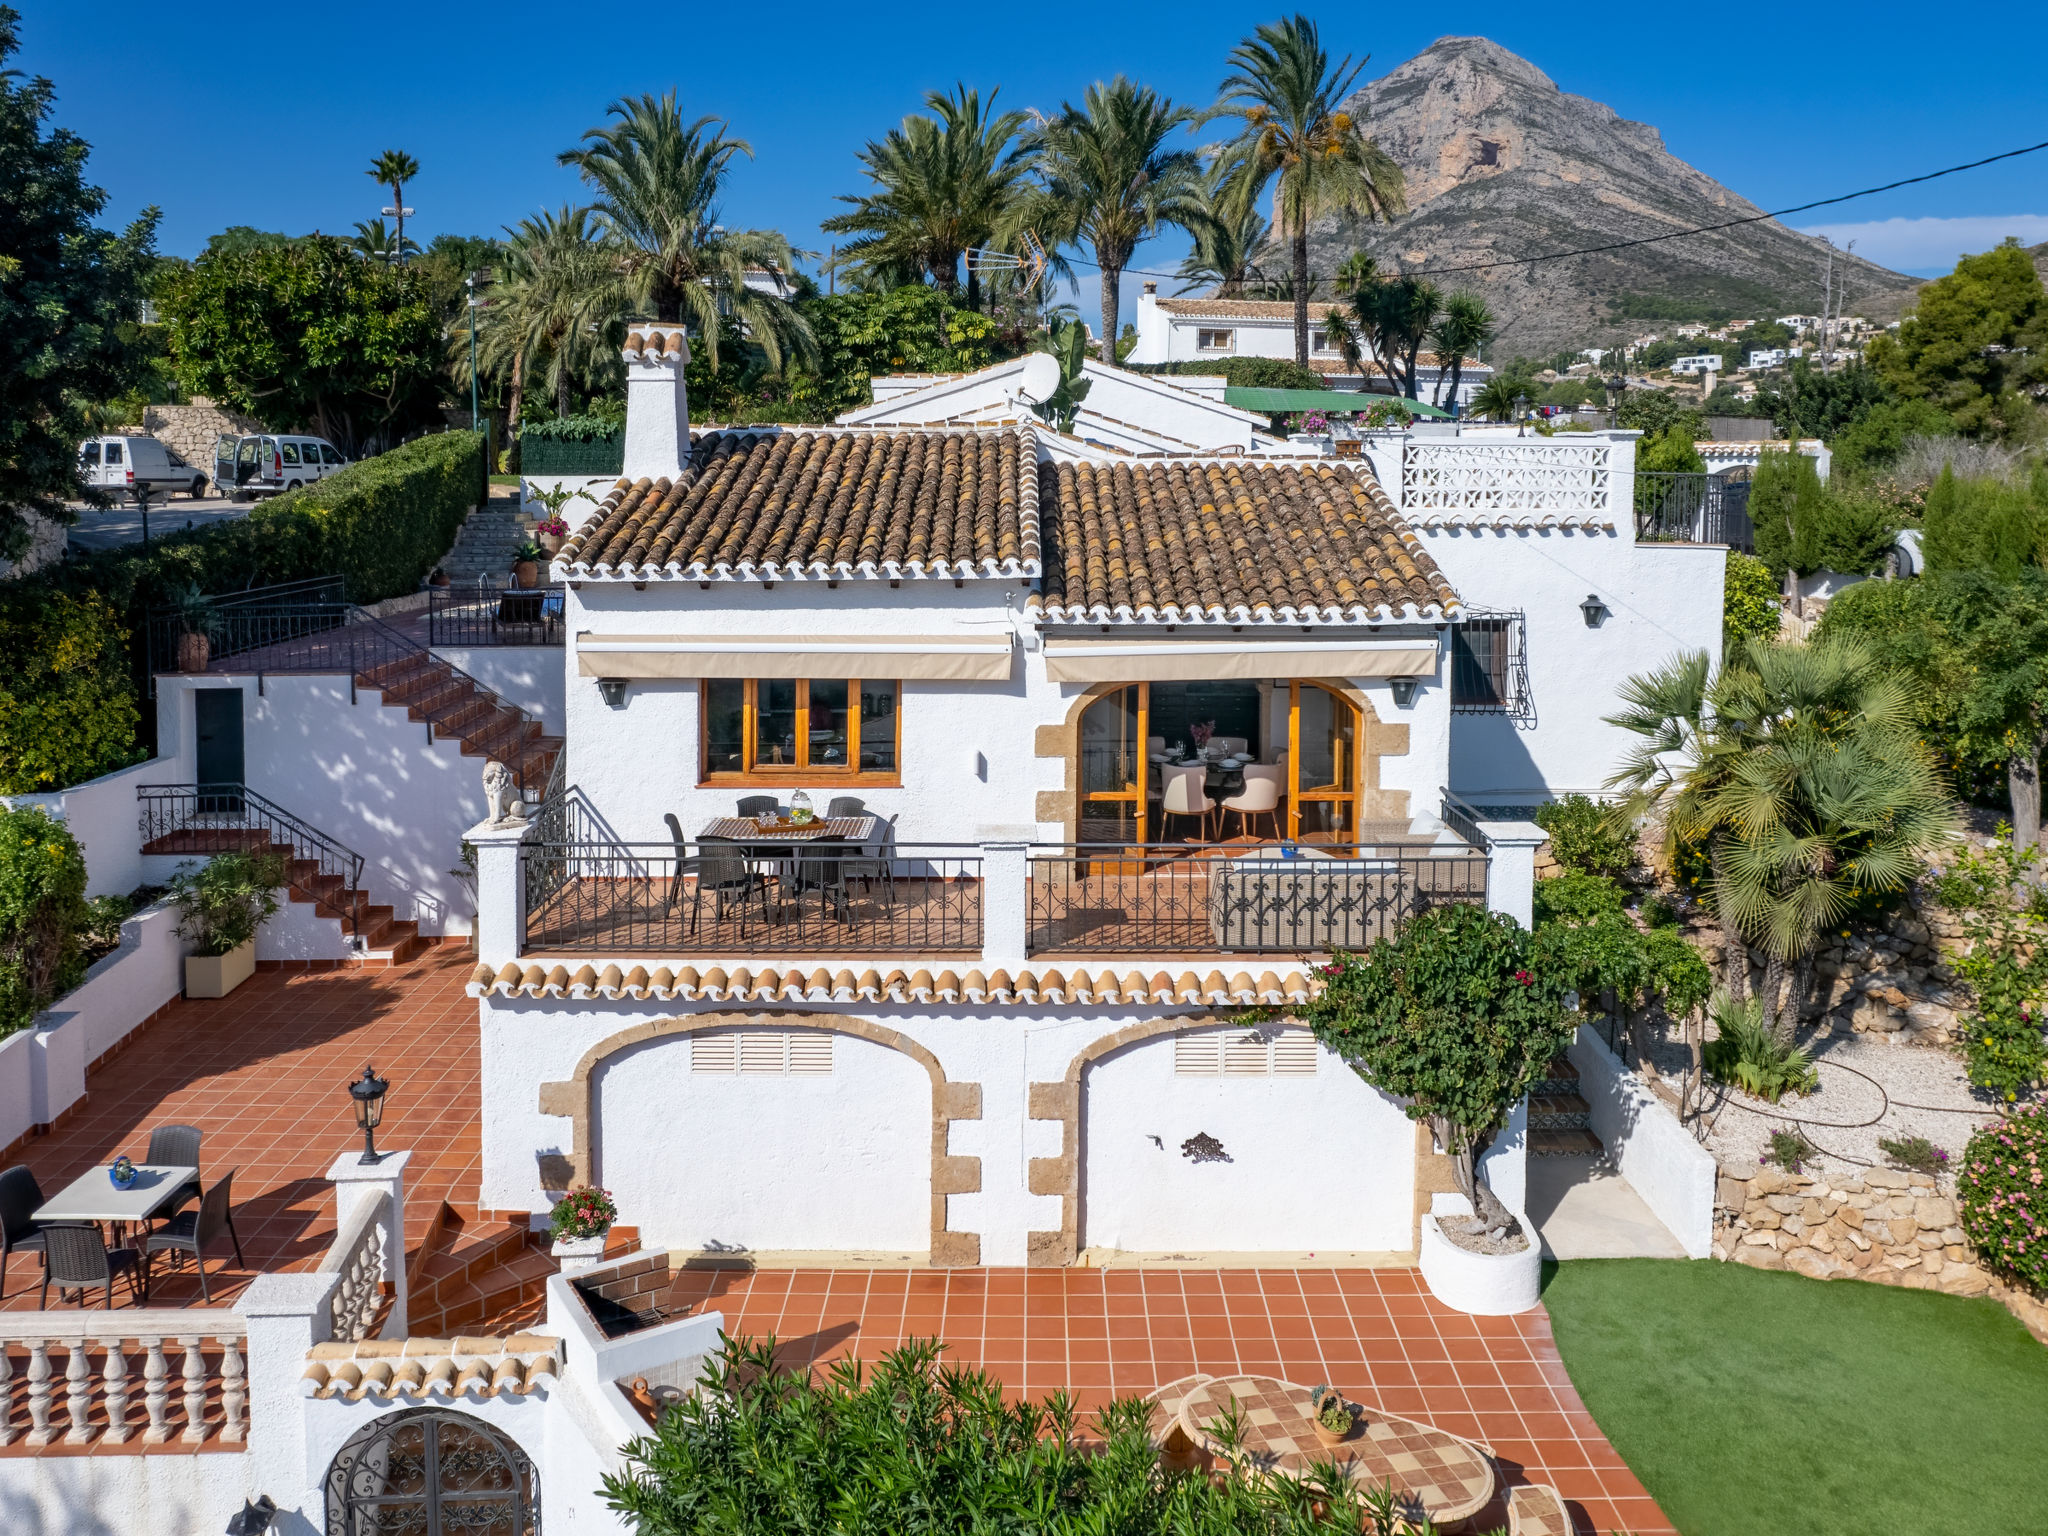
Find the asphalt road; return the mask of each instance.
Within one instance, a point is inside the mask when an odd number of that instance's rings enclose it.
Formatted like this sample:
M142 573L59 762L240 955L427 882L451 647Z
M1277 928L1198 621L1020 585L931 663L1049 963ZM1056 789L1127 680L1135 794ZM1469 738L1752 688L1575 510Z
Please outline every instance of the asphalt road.
M70 505L77 518L68 531L68 541L73 550L101 550L142 541L142 518L135 505L125 501L103 511L77 502ZM152 537L187 528L246 517L258 503L252 501L232 502L225 497L209 496L195 500L180 494L168 498L152 496L148 514L149 531Z

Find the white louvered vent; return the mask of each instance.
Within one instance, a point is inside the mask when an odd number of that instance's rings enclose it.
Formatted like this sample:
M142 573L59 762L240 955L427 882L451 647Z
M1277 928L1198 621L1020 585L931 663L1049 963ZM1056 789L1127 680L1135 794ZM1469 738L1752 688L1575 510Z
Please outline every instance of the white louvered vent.
M692 1037L691 1065L693 1073L729 1075L829 1075L833 1068L832 1035L823 1031L785 1032L752 1030Z
M1307 1030L1285 1030L1275 1037L1272 1048L1273 1071L1275 1075L1316 1075L1318 1068L1318 1048L1314 1035Z
M1175 1037L1175 1071L1177 1075L1216 1075L1220 1070L1220 1056L1221 1036L1213 1032L1193 1034L1183 1033Z
M738 1036L731 1034L698 1034L691 1037L691 1063L693 1073L730 1075L736 1071Z
M1264 1076L1270 1071L1270 1048L1266 1039L1257 1033L1225 1034L1222 1044L1222 1073L1227 1076Z

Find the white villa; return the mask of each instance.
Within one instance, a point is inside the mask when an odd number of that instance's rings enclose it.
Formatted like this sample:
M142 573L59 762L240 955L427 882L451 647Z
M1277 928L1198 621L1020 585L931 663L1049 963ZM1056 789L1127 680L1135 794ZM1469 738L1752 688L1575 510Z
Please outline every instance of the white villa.
M1159 298L1155 280L1144 281L1136 312L1137 342L1127 361L1136 365L1243 357L1295 359L1292 302L1235 298ZM1310 301L1310 368L1329 377L1330 388L1383 390L1385 378L1374 365L1362 376L1348 368L1340 352L1322 332L1321 320L1330 302ZM1454 405L1462 410L1493 375L1492 367L1469 357L1462 364ZM1417 381L1423 399L1435 401L1448 365L1428 352L1419 359Z
M304 891L258 937L259 959L400 962L433 938L471 933L482 1080L479 1214L526 1229L571 1185L608 1187L642 1247L574 1284L554 1274L528 1332L416 1339L408 1328L404 1156L332 1166L337 1236L317 1271L261 1274L232 1309L15 1316L39 1447L72 1428L91 1456L0 1460L0 1497L53 1530L85 1508L142 1532L152 1507L228 1511L256 1490L276 1497L279 1530L370 1529L388 1461L446 1454L491 1467L510 1521L548 1489L549 1529L623 1530L595 1490L657 1395L691 1387L721 1314L619 1319L694 1257L783 1265L1073 1266L1159 1263L1415 1265L1446 1304L1501 1312L1533 1304L1446 1290L1425 1219L1450 1188L1448 1161L1398 1105L1284 1019L1332 950L1363 947L1432 904L1472 901L1530 920L1541 802L1601 787L1626 745L1606 716L1627 677L1720 642L1725 548L1636 538L1633 432L1533 436L1448 422L1342 441L1277 440L1209 385L1100 367L1071 433L1036 418L1022 360L969 376L876 382L875 402L829 427L716 428L690 422L683 337L647 327L631 334L624 472L554 553L549 589L506 597L477 625L418 629L311 597L273 603L238 650L229 614L205 671L155 668L160 757L51 799L90 836L92 891L131 889L226 827L290 846ZM1593 1130L1685 1252L1710 1250L1714 1163L1586 1030L1573 1050ZM87 1423L90 1392L126 1404L125 1338L156 1439L182 1358L187 1414L218 1398L228 1426L218 1455L144 1457ZM1530 1152L1601 1144L1523 1108L1488 1155L1492 1187L1521 1209ZM111 1038L37 1031L37 1120L54 1120Z

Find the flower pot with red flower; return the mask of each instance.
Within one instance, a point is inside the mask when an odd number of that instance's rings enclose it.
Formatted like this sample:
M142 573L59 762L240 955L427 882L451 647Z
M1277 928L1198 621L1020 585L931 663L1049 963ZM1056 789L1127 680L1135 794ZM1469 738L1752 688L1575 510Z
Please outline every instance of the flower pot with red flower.
M551 1212L552 1255L557 1259L560 1272L567 1275L594 1267L603 1258L608 1234L618 1215L616 1204L608 1191L598 1187L586 1185L571 1189L556 1203Z
M558 516L552 515L537 522L534 529L534 537L541 550L550 557L557 552L569 534L569 526L566 520Z

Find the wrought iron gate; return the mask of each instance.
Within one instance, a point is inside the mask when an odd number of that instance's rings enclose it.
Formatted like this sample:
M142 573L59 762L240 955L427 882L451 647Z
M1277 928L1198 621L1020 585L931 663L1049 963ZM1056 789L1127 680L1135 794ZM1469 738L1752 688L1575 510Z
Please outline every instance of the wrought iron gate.
M510 1438L470 1415L430 1407L383 1417L352 1436L337 1455L327 1477L327 1536L540 1536L539 1478L529 1459Z

